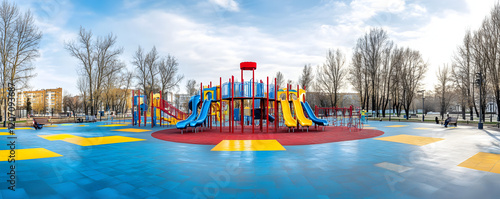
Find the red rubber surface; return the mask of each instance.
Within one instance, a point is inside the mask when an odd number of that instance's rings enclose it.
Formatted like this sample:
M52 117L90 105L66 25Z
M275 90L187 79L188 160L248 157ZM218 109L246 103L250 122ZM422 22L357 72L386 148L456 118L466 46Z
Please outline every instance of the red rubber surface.
M245 127L245 131L242 135L241 130L237 130L236 133L229 133L226 127L221 134L219 128L206 129L202 132L195 133L190 131L183 134L181 134L179 129L171 129L163 130L152 133L152 136L158 139L167 141L192 144L215 145L224 140L248 140L271 139L275 139L283 145L301 145L318 144L371 138L376 137L384 134L384 132L379 130L366 129L350 132L348 128L344 127L326 127L324 132L319 127L317 131L312 128L307 132L295 129L295 132L288 133L284 128L277 133L264 133L261 132L255 127L255 134L251 134L251 127Z

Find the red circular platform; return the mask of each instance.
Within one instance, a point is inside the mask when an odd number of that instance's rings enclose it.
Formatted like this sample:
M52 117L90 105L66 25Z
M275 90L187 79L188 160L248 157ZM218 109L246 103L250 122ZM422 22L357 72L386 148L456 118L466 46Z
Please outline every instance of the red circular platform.
M163 130L152 133L152 136L158 139L174 142L194 144L215 145L224 140L255 140L276 139L281 145L301 145L318 144L354 140L365 139L379 136L384 134L384 132L379 130L366 129L354 130L350 133L348 128L344 127L326 127L323 132L321 127L316 130L312 127L308 132L295 129L295 132L288 132L285 128L276 133L268 133L262 132L257 128L255 128L255 133L251 134L251 127L245 127L244 133L241 133L241 129L237 128L235 133L229 133L227 128L223 128L222 134L218 128L206 129L202 132L185 132L182 135L180 129L171 129Z

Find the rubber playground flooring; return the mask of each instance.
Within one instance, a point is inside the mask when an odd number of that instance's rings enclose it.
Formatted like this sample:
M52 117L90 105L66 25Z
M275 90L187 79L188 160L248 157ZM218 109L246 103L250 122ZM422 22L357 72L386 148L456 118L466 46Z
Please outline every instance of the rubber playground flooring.
M477 130L473 127L461 126L446 129L439 125L397 122L370 122L368 128L384 131L383 135L372 138L321 144L286 146L275 140L235 140L222 142L217 145L205 145L178 143L160 140L152 137L152 133L168 127L141 127L101 122L89 124L59 125L36 131L28 128L16 130L16 153L18 157L16 164L16 192L8 190L5 181L0 189L0 198L214 198L431 198L498 198L500 183L500 133L498 129ZM5 143L0 145L0 157L8 157L7 135L0 134ZM7 173L10 165L5 158L0 158L0 171ZM7 129L1 129L0 133L6 133ZM218 150L227 148L240 150Z

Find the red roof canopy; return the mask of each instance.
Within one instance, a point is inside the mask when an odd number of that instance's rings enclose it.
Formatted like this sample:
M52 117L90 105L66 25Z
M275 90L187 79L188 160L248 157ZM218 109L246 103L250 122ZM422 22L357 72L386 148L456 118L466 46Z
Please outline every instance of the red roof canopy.
M240 65L240 69L243 70L256 70L257 66L257 63L255 62L241 62Z

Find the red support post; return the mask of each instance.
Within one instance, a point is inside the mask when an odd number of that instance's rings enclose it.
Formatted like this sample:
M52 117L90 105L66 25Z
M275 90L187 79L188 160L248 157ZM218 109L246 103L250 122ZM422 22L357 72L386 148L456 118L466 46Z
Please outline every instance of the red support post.
M304 95L303 97L303 101L305 104L306 100L306 95ZM306 87L304 86L303 90L306 91Z
M245 93L244 92L244 83L243 74L243 70L241 70L241 84L242 86L240 90L241 104L241 108L240 112L241 118L240 124L241 122L241 132L243 135L244 129L244 100L243 98Z
M144 114L144 127L148 126L147 125L147 112L145 109ZM146 97L146 93L144 91L144 98ZM144 100L144 104L145 103L147 102ZM145 105L145 106L147 109L146 104Z
M153 95L153 91L151 91L150 96L151 96L150 101L150 108L151 124L152 129L153 127L153 114L156 114L152 112L154 111L153 109L154 105L153 107L153 100L154 102Z
M231 103L232 105L232 101L233 95L232 97L233 90L231 78L229 78L228 84L229 84L228 86L230 90L228 94L229 94L230 99L227 101L229 101L228 106L228 122L229 132L233 132L232 129L232 108Z
M230 82L231 86L231 94L230 111L231 129L232 129L231 132L234 133L234 76L232 76L231 83Z
M209 120L209 128L212 129L212 104L210 104L209 109L209 117L210 115ZM210 81L210 85L209 88L212 88L212 81ZM216 92L214 92L214 94L215 96ZM212 100L214 97L214 96L212 96Z
M203 93L203 89L202 82L200 82L200 97L201 95L200 100L201 105L203 102L203 97L204 99ZM204 125L202 122L202 127Z
M134 90L132 90L132 101L131 106L132 120L132 126L135 126L134 121L135 121L134 112L134 107L135 109L134 102Z
M222 108L223 104L222 95L222 79L220 76L219 92L219 118L220 122L219 124L220 132L222 132L223 121Z
M266 92L267 92L266 101L266 106L265 104L266 112L266 133L269 133L269 107L268 109L269 103L269 77L267 77Z
M138 98L137 103L138 101L137 105L138 103L137 107L138 105L138 112L137 110L138 114L138 127L140 127L141 123L141 114L140 99L141 99L140 90L138 90Z
M163 103L162 92L161 89L159 93L160 95L160 99L158 101L159 105L158 105L160 108L159 113L160 111L160 118L159 117L160 122L158 123L160 123L160 127L162 126L162 122L163 118L161 118L162 117Z
M288 83L287 84L287 92L286 101L289 102L289 89L290 87Z
M299 85L297 85L296 97L298 101L299 99L300 101L299 96L300 98L299 93L299 88L300 90ZM297 113L295 113L297 121L297 129L299 129L299 123ZM296 109L298 109L298 107L293 107Z
M280 119L278 114L278 96L279 98L277 91L278 93L278 87L276 77L275 79L275 99L274 103L275 107L274 105L275 111L275 132L279 131L278 130L279 123Z
M254 125L255 127L254 120L255 122L254 113L254 107L255 107L254 103L255 97L254 99L255 91L255 86L253 85L255 85L254 81L255 83L254 76L254 70L252 70L252 107L250 109L251 113L252 111L251 117L252 117L251 119L252 123L251 121L252 127L252 135L254 132Z

